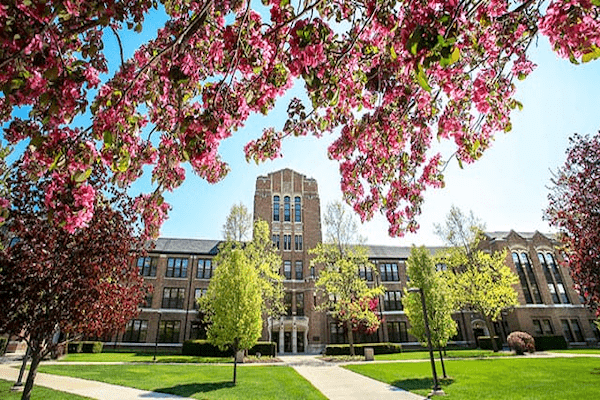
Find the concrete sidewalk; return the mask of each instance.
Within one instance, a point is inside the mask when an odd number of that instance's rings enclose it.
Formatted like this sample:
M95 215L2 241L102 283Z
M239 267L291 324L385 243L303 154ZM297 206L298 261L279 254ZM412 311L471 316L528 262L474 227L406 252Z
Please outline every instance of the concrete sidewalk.
M186 399L186 398L168 394L141 390L137 389L88 380L63 376L53 375L41 373L37 373L35 381L35 385L41 386L99 400L136 400L159 399ZM0 365L0 378L12 382L16 382L19 372L19 368L13 368L6 364Z
M301 375L326 396L329 400L358 400L366 399L389 400L420 400L425 398L423 397L401 389L347 370L337 365L319 360L314 356L309 356L304 355L300 356L279 356L285 364L292 367Z

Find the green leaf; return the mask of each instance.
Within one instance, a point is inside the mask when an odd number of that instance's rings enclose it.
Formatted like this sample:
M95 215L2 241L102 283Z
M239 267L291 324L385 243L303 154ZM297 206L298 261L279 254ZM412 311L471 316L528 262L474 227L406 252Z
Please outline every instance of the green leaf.
M422 38L422 29L419 25L410 35L407 41L406 45L411 54L415 55L417 54L419 45Z
M395 49L392 43L390 46L390 52L391 58L394 62L397 58L397 55L395 51Z
M80 183L84 182L91 175L92 169L90 168L86 169L88 170L83 171L79 171L74 174L72 178L75 182Z
M118 166L118 171L123 172L127 171L128 168L130 164L130 157L128 153L122 157L119 161Z
M421 65L419 64L418 64L416 77L417 81L418 84L425 90L429 92L431 92L432 89L429 84L428 81L427 77Z
M109 131L104 131L103 137L105 145L108 147L112 146L113 142L113 136L111 132Z
M600 48L594 45L593 47L592 45L592 51L589 52L582 55L582 59L581 59L583 63L586 63L594 60L600 58Z

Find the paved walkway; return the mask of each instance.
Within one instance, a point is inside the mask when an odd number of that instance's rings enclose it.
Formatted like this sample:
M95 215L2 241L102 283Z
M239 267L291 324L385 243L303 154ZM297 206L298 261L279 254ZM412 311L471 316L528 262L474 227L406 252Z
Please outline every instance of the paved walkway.
M381 400L417 400L425 398L403 390L363 376L342 368L338 365L318 360L315 356L301 355L279 357L284 364L292 367L330 400L376 399ZM135 400L158 399L185 399L181 397L162 393L146 391L94 381L69 377L38 373L35 380L36 385L42 386L100 400ZM0 364L0 378L14 382L18 379L19 368L14 368L21 364L18 360L12 359Z

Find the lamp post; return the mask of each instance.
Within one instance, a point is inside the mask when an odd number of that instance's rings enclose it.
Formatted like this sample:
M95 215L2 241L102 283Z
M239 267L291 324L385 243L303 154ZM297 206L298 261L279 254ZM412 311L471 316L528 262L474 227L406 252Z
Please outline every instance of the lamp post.
M410 293L419 293L421 299L424 319L425 331L427 337L428 347L429 352L433 378L433 389L429 396L429 397L439 395L445 395L439 384L435 364L433 352L433 348L431 338L431 332L430 332L426 305L424 293L422 288L409 288L408 291Z

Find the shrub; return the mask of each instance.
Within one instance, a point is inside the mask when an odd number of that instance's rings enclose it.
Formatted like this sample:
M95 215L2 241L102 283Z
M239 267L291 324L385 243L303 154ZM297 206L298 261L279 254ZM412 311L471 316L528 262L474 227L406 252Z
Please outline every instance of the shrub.
M541 351L550 350L565 349L569 348L563 335L554 335L552 336L537 336L533 338L535 342L536 350Z
M535 342L532 336L525 332L515 331L510 333L507 339L508 344L511 349L515 350L517 354L521 355L527 352L531 353L535 352Z
M8 342L8 338L2 337L0 337L0 355L4 355Z
M402 353L402 345L395 343L366 343L364 344L355 344L354 346L356 355L364 355L364 347L373 347L375 355L382 354ZM327 345L325 351L325 355L350 355L350 349L348 344L340 344L338 345Z
M77 353L81 353L82 351L83 342L75 341L73 342L69 342L68 345L68 353L70 354Z
M479 344L479 348L483 350L492 350L493 348L491 340L492 339L488 336L479 336L477 339ZM494 339L496 342L498 350L502 348L502 345L498 336L494 336Z
M189 340L184 342L182 349L182 355L210 357L232 357L233 353L231 349L221 350L207 341L209 340ZM264 356L271 356L275 357L277 353L277 347L276 343L270 342L259 342L248 351L248 355L255 355L259 353Z
M263 356L268 356L275 357L277 354L277 344L274 342L259 342L254 346L248 350L248 355L257 355L258 352Z

